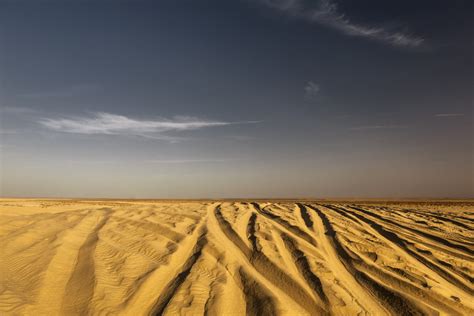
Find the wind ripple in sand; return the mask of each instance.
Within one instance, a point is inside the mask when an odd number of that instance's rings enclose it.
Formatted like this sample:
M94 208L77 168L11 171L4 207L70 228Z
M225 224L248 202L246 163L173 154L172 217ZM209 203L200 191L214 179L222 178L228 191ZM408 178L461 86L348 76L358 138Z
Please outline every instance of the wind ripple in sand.
M224 202L78 201L2 200L0 204L0 315L83 315L87 314L122 315L323 315L327 314L348 315L429 315L433 314L474 315L474 215L471 204L448 205L412 204L348 204Z

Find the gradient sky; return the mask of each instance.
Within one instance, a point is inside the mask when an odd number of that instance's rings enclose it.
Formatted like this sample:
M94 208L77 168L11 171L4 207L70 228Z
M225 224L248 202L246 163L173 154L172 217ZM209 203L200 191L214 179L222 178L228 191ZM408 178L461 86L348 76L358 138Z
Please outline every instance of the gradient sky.
M469 0L448 1L288 0L60 0L0 0L0 122L1 196L157 198L288 197L473 197L473 2Z

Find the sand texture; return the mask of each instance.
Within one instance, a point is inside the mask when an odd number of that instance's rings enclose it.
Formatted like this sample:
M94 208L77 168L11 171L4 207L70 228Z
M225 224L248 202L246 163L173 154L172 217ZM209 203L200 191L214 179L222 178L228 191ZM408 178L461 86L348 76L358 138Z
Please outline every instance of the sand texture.
M36 200L2 199L0 203L0 315L336 315L474 315L474 207L468 203L461 204L322 202L238 202L108 201Z

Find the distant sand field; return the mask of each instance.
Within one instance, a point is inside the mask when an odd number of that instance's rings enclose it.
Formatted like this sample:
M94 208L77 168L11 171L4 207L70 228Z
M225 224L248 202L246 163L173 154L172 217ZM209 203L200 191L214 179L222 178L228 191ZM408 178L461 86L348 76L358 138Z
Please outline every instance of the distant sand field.
M267 202L208 202L32 200L2 199L0 205L0 315L321 315L325 314L344 315L474 315L474 208L472 203L426 203L300 202L279 201Z

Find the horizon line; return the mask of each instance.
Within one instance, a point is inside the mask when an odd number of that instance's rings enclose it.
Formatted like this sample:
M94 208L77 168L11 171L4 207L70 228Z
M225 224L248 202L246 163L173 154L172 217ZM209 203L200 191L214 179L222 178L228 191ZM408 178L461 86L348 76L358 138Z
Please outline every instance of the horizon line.
M212 198L208 197L198 198L152 198L102 197L38 197L24 196L8 197L0 196L0 200L53 200L86 201L151 201L163 202L166 201L301 201L350 202L409 202L413 201L420 202L465 202L474 203L474 197L390 197L260 197L256 198L244 197L230 197Z

